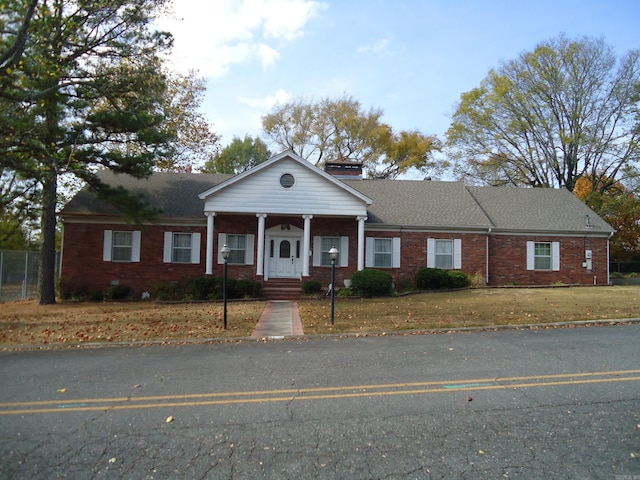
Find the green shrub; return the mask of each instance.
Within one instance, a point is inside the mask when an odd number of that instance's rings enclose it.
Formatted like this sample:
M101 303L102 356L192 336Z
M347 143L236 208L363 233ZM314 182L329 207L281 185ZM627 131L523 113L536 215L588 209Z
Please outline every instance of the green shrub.
M161 301L177 301L182 299L184 295L184 286L176 282L163 282L153 286L152 293L154 297Z
M322 285L320 281L312 280L310 281L304 282L302 285L302 289L304 293L309 294L316 294L320 293L322 289Z
M444 288L447 283L447 271L442 269L426 267L418 271L415 276L415 282L418 289L425 290L434 290Z
M610 277L613 278L623 278L624 276L621 272L615 271L616 272L611 272Z
M464 272L456 270L452 270L447 272L447 288L465 288L470 286L470 280Z
M256 281L244 279L228 279L230 283L229 287L233 284L233 288L229 288L228 292L228 298L259 298L262 294L262 284Z
M337 295L342 297L353 296L354 294L353 289L352 291L351 287L343 287L345 288L341 288L337 293Z
M411 278L403 277L397 280L395 284L395 288L398 293L401 293L415 290L415 284L414 282Z
M87 300L94 302L100 302L104 301L105 297L105 293L103 291L99 290L95 290L88 293L87 298Z
M61 299L66 300L85 300L89 294L88 290L81 280L73 279L61 278L58 283L58 295Z
M107 289L105 296L106 300L123 300L132 298L133 293L130 287L126 285L113 285Z
M468 287L471 283L469 278L464 272L457 270L447 270L436 268L424 268L416 273L416 285L421 289L427 290L448 289L463 288Z
M186 281L183 296L189 296L189 299L196 300L219 299L223 297L223 278L206 275L189 278Z
M391 291L393 279L389 273L383 271L372 269L365 269L354 273L351 278L352 281L351 288L357 294L364 297L381 296L387 296L391 294Z

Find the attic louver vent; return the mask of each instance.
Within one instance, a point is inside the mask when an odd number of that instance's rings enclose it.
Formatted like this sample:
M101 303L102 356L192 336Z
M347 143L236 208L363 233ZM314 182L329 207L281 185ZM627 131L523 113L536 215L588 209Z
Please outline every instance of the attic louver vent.
M294 185L295 181L294 176L288 173L284 173L280 178L280 183L283 188L290 188Z

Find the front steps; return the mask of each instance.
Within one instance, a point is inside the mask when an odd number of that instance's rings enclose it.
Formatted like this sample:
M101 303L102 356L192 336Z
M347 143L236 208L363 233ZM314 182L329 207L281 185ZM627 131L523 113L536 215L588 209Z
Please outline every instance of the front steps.
M275 278L264 281L262 289L263 297L267 300L299 300L302 294L302 284L300 280L295 278Z

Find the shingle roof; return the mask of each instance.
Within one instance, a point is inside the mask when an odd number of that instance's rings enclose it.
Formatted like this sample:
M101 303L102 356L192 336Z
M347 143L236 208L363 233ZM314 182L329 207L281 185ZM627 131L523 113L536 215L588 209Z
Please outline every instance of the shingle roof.
M203 202L197 195L234 176L230 174L207 174L167 173L155 172L148 179L138 180L128 175L118 175L108 171L101 171L98 175L103 182L113 186L122 186L133 194L142 194L151 205L161 209L164 216L171 218L204 218ZM75 214L92 214L117 215L118 211L106 203L99 200L86 186L65 206L62 212L63 215Z
M566 189L536 188L482 187L467 187L468 190L482 207L496 229L520 230L524 231L595 232L611 232L613 229L584 203ZM586 228L588 222L591 228Z
M382 224L412 226L424 226L448 228L489 228L491 224L481 208L469 194L462 183L456 182L444 182L405 180L390 180L354 180L345 182L373 200L373 204L369 206L367 224Z
M576 197L566 190L498 187L468 187L458 182L402 180L344 180L345 184L374 201L368 208L368 225L442 229L487 229L528 232L609 234L613 229ZM192 218L203 219L203 201L197 196L234 176L221 174L155 173L145 180L137 180L127 175L117 175L106 170L98 174L104 182L114 186L122 186L135 194L141 193L150 204L160 208L166 218ZM117 215L117 210L101 201L85 187L63 209L62 215ZM587 229L587 214L590 225Z

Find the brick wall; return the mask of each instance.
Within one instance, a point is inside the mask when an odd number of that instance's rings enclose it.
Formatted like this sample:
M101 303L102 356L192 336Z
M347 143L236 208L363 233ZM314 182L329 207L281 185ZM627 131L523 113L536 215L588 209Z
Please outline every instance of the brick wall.
M489 249L490 257L489 265L490 271L489 285L548 285L556 283L589 285L598 284L608 284L607 239L603 238L573 237L539 236L496 235L490 237L490 245ZM527 271L526 241L545 242L560 242L560 271ZM581 265L585 260L585 250L593 250L592 272Z
M204 218L202 226L192 227L147 226L139 227L117 224L95 224L65 223L62 274L63 279L82 282L90 290L105 290L115 282L129 286L137 293L152 291L154 286L161 282L172 281L205 274L206 250L206 226ZM575 284L594 284L607 284L607 240L603 238L497 235L491 235L489 239L489 285L541 285L558 283ZM367 232L364 237L389 238L401 236L401 269L386 269L396 281L405 278L413 279L418 270L427 266L427 238L446 239L462 239L462 270L468 275L484 281L486 273L487 239L486 234L458 233L400 232ZM353 219L335 219L316 217L311 220L311 240L315 236L349 236L348 267L336 267L336 282L339 286L357 270L357 222ZM141 262L103 262L104 230L141 230ZM199 232L201 236L200 264L163 263L164 231L185 232ZM526 271L526 245L527 241L560 242L560 272ZM254 215L217 215L215 219L215 233L213 275L222 276L223 266L217 262L218 233L256 234L257 220ZM254 251L254 265L229 265L229 277L262 280L256 273L257 255ZM303 229L302 217L269 216L264 223L267 229L284 223ZM310 277L303 280L318 280L325 286L330 283L331 267L314 267L310 257ZM593 269L590 273L582 265L586 249L593 250Z
M186 277L201 275L205 273L206 244L206 227L177 227L151 226L137 227L119 224L92 224L64 223L63 260L61 274L63 279L74 282L79 282L91 291L104 291L115 283L129 286L138 294L145 291L152 291L153 287L161 282L176 281ZM164 231L183 232L201 232L201 256L200 264L163 263L164 239ZM104 230L130 231L141 230L140 262L116 262L103 260Z

